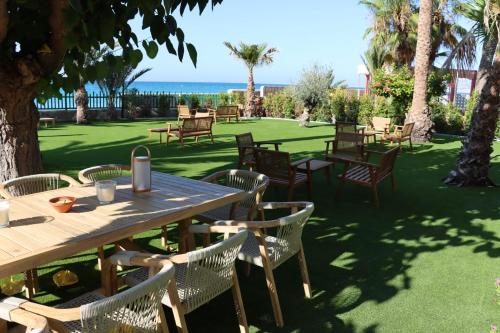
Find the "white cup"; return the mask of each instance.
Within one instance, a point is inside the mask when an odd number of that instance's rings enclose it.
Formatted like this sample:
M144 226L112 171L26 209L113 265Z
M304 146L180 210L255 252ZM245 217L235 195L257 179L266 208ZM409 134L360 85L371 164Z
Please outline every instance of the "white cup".
M116 186L117 185L116 181L110 180L101 180L103 181L98 181L95 183L96 193L98 200L100 204L108 204L114 201Z
M9 226L9 211L10 205L9 201L0 199L0 228L6 227Z

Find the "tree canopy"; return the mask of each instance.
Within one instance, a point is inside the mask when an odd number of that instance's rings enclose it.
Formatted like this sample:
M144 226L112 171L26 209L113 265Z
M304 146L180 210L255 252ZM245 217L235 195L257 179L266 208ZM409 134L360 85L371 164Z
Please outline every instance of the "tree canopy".
M184 33L172 14L177 11L182 16L186 10L193 11L197 7L201 14L210 2L212 8L223 0L112 0L108 1L92 0L48 0L32 1L20 0L14 1L0 0L0 63L4 70L15 76L22 75L22 85L36 84L39 99L58 95L61 88L69 92L78 87L79 77L83 75L90 81L95 81L106 76L107 72L129 65L135 68L142 59L144 50L148 57L153 58L157 55L160 46L165 46L169 53L176 55L182 62L186 49L195 67L197 59L196 48L190 43L186 42ZM86 66L85 55L93 49L100 49L104 43L113 49L117 43L120 49L116 54L111 55L106 63L99 61L93 66ZM136 16L142 17L142 29L150 29L151 39L140 41L131 27L130 22Z

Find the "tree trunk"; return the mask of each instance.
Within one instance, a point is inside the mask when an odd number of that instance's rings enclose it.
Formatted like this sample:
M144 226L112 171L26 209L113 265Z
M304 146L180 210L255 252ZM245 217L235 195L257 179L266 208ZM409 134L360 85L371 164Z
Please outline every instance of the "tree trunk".
M310 116L309 109L308 107L304 107L303 113L300 115L299 120L299 126L302 127L308 127L310 122Z
M247 95L245 109L244 113L245 117L251 117L254 111L255 107L255 101L254 97L255 91L255 86L253 76L253 68L249 68L248 76L247 91Z
M88 122L88 95L85 86L80 86L75 92L74 98L77 110L76 113L76 123L79 124L87 124Z
M459 154L456 169L451 171L449 175L443 180L447 184L451 184L461 186L487 186L494 185L488 175L490 166L491 154L493 150L492 146L495 135L499 115L500 65L500 54L497 52L494 63L491 67L477 103L473 111L470 130L463 142L462 148ZM483 53L483 57L488 56Z
M486 82L494 60L497 46L498 42L498 34L491 33L488 37L483 43L482 54L477 74L477 78L475 90L478 92L481 92Z
M118 117L116 109L114 104L114 100L115 94L110 92L108 98L108 118L111 120L116 120Z
M22 87L5 86L9 83L5 83L0 85L0 182L18 177L43 172L42 163L39 146L37 130L39 119L39 114L33 101L35 96L35 91L34 86L26 87Z
M431 137L431 130L432 126L431 113L427 101L427 81L429 70L431 47L432 8L433 0L420 0L420 6L418 26L417 45L415 69L415 82L411 109L407 117L406 122L413 122L415 123L412 135L412 140L416 142L427 142Z

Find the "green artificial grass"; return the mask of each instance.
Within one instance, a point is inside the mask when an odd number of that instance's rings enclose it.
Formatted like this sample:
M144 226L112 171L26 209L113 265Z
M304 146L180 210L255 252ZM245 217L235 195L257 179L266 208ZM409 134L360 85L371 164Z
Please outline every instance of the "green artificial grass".
M255 267L248 278L239 267L239 278L249 324L252 332L486 332L491 324L500 324L500 306L495 303L495 278L500 275L500 191L496 188L460 188L444 186L441 180L453 166L460 146L459 140L436 136L431 144L417 145L413 153L406 149L396 160L397 193L392 194L389 181L379 187L381 208L372 207L369 189L346 183L341 200L334 198L336 179L329 186L321 172L314 175L313 200L317 208L304 231L303 239L314 295L312 300L304 299L297 261L293 258L274 271L286 326L281 331L275 327L269 298L262 270ZM228 124L221 122L214 127L215 145L202 138L197 145L191 138L183 149L175 138L169 146L159 144L156 136L152 141L147 139L146 128L162 126L162 121L148 121L101 123L84 126L61 124L54 128L41 129L39 133L45 169L76 176L79 169L103 163L129 163L131 149L137 144L148 144L152 152L154 169L182 176L199 178L217 170L236 167L237 156L234 140L234 134L252 131L256 140L281 140L281 150L290 152L294 159L310 156L321 157L325 146L323 141L334 133L331 125L314 124L309 128L299 128L296 122L271 120L254 120ZM95 252L88 252L45 266L41 271L41 291L36 300L50 305L99 286ZM230 292L187 316L190 332L237 332L237 323ZM81 282L74 287L57 289L50 278L62 266L79 273ZM137 242L152 251L159 247L158 230L137 236ZM500 143L496 142L491 174L493 180L500 184ZM264 197L265 201L286 200L286 191L269 188ZM298 188L294 199L306 200L306 190ZM342 169L337 165L334 175Z

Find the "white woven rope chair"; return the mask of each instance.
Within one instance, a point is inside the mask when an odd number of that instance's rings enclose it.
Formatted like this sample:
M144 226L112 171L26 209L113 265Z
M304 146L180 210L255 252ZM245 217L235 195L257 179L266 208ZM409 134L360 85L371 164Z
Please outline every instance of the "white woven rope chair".
M84 169L79 172L78 177L81 182L85 184L93 183L99 180L108 179L119 177L123 175L125 171L130 171L130 167L125 165L115 164L109 164L103 165L95 166Z
M191 312L231 288L241 332L248 332L248 327L237 276L234 264L242 245L247 238L248 234L246 230L239 231L232 229L236 234L229 238L205 248L174 256L153 256L154 259L166 258L173 262L176 270L175 277L175 288L168 288L168 294L163 299L163 304L172 308L177 327L180 332L188 332L184 315ZM125 251L110 257L123 258L116 261L117 265L126 266L138 261L136 258L151 258L150 254L141 253L133 251ZM131 273L126 275L124 280L127 285L135 285L148 278L148 270L143 267Z
M314 209L314 204L310 202L283 202L281 203L261 203L258 208L261 213L262 221L249 221L245 222L235 221L218 221L209 227L216 232L230 232L236 228L247 228L252 231L238 255L238 259L263 268L265 272L275 320L277 327L284 327L284 322L273 272L281 264L297 254L301 272L305 297L311 299L311 289L305 256L301 238L304 226L310 217ZM291 215L272 220L264 220L264 210L273 210L276 209L291 209ZM209 232L208 225L193 225L190 230L194 232ZM269 235L266 231L276 230L275 236Z
M169 285L173 285L174 267L170 262L163 260L161 269L156 269L156 274L140 284L115 295L106 297L96 291L85 294L55 308L29 302L18 298L19 308L47 318L51 329L59 333L92 333L117 332L168 333L168 328L165 319L161 302ZM112 274L108 274L108 292L110 289ZM110 271L113 265L107 265Z
M202 181L218 184L242 190L246 192L245 199L236 203L226 205L216 209L211 210L194 217L201 222L210 223L219 220L252 220L256 212L256 207L262 200L263 195L269 184L269 179L266 175L246 170L230 169L216 172L202 179ZM167 235L167 228L165 225L162 229L162 244L169 250Z
M24 303L25 300L10 297L0 300L0 332L4 333L11 332L41 333L49 333L47 320L43 317L24 310L19 307L19 300ZM10 330L8 330L7 322L11 325L17 324L21 326L15 326Z
M80 183L69 176L63 174L53 173L48 173L46 174L38 174L20 177L6 181L0 184L0 196L8 199L51 190L66 186L76 186L81 185ZM37 272L36 268L26 272L25 271L26 292L28 297L31 298L39 290Z
M56 189L66 186L76 186L81 185L78 181L64 174L52 173L48 173L46 174L38 174L20 177L3 182L0 186L0 196L1 196L7 199Z

